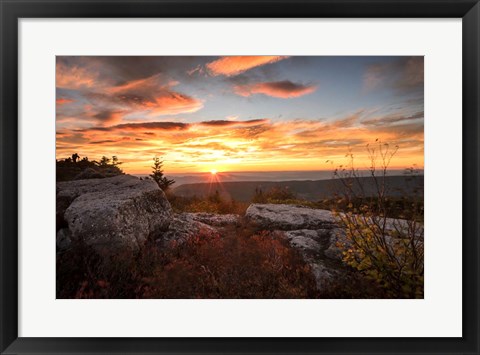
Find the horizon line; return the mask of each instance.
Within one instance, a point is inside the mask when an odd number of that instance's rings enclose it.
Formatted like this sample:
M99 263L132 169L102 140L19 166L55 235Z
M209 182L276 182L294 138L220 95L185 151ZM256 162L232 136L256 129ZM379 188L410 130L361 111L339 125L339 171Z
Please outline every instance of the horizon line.
M260 173L288 173L325 172L329 172L333 173L336 169L317 169L315 170L263 170L229 171L217 171L216 174L218 175L223 174ZM193 174L198 175L207 174L207 175L212 173L210 171L196 172L192 171L188 172L170 172L164 171L164 175L175 174L175 175L184 174ZM413 167L396 167L387 169L387 171L398 171L407 170ZM126 172L126 174L139 175L148 175L152 172ZM360 169L354 169L362 172L370 172L370 168L366 168ZM424 172L424 167L418 168L414 167L414 169L420 171ZM378 169L375 171L380 171L383 169Z

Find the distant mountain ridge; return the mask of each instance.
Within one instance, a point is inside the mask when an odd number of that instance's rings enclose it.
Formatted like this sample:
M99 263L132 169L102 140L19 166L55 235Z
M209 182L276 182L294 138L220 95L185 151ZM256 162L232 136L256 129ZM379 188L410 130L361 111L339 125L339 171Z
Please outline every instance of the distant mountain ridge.
M271 181L269 182L286 181L304 181L309 180L313 181L322 180L331 180L334 176L334 170L319 170L297 171L286 171L258 171L236 172L225 172L221 171L216 174L216 178L223 182L245 182L247 181L256 182ZM207 183L214 180L211 172L179 173L172 173L165 171L167 177L176 181L175 187L186 184ZM399 176L404 174L405 169L389 169L386 176ZM359 176L370 176L370 170L358 169ZM149 174L133 174L139 177L145 178ZM416 170L419 175L423 175L423 169Z
M288 188L291 191L296 194L298 198L310 201L315 201L332 197L337 193L342 191L342 183L340 179L330 179L328 180L313 180L271 181L253 181L198 183L180 185L173 189L176 195L188 197L205 197L217 192L224 197L229 197L241 202L250 202L255 193L256 189L260 189L265 192L274 187ZM412 195L416 193L423 195L424 175L418 176L387 176L385 181L386 183L388 196L397 197L408 195ZM362 185L364 190L364 194L368 196L374 195L376 190L375 182L372 177L359 177L360 184L354 184L355 191L360 191L360 185Z

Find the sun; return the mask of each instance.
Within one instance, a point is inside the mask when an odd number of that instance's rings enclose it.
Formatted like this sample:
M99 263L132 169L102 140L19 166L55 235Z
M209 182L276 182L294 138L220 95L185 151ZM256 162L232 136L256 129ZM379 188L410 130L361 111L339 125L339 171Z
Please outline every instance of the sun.
M211 169L213 170L210 170L211 175L216 175L217 174L217 170L215 169Z

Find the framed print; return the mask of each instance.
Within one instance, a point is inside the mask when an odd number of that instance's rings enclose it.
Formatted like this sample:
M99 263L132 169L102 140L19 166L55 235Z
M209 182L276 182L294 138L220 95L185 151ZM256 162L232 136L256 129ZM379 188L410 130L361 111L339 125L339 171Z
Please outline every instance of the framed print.
M2 10L1 327L1 354L46 353L418 353L475 354L479 353L478 324L478 120L479 6L477 1L308 1L296 2L160 1L2 1Z

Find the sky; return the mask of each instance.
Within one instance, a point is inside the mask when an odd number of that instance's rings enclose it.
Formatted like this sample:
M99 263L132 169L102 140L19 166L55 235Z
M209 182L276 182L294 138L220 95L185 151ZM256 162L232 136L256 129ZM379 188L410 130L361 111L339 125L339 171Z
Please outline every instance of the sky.
M424 131L424 57L398 56L394 57L336 56L237 56L233 57L167 56L58 56L56 62L56 159L63 159L76 153L91 160L98 160L103 156L117 156L125 172L135 174L149 173L155 155L163 160L166 173L249 171L293 171L328 170L345 163L346 154L353 152L356 166L363 168L370 166L366 145L376 146L380 143L399 148L390 164L391 168L423 167Z

